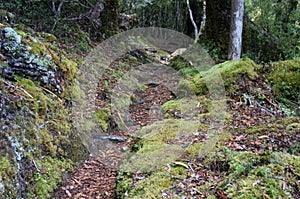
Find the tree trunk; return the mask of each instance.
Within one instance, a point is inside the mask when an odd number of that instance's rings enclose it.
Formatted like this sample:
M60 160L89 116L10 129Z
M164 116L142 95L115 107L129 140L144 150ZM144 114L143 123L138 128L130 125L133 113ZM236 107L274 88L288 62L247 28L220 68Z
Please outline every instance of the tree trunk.
M231 60L236 60L240 59L241 55L242 43L243 21L244 11L244 0L232 0L231 19L231 24L230 37L229 48L228 59Z

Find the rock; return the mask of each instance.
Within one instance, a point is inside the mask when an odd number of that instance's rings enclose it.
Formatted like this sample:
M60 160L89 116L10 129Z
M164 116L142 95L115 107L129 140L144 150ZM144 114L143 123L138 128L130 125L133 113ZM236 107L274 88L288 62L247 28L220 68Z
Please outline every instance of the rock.
M125 152L130 148L128 146L125 146L120 149L122 150L120 151Z
M57 71L59 67L55 65L52 61L52 55L38 56L31 53L32 47L24 45L21 40L21 36L17 34L15 30L11 27L7 27L2 29L2 34L0 37L0 52L3 56L7 62L7 66L3 69L3 73L4 77L10 79L14 79L14 74L15 74L35 80L39 80L43 85L47 85L48 88L54 92L61 93L61 87Z
M180 48L176 50L169 56L169 60L171 60L177 56L181 56L187 49L185 48Z
M3 31L5 38L16 42L17 44L21 44L21 36L16 33L12 28L8 27L7 27L3 29Z
M103 136L100 138L105 139L107 139L113 141L121 142L125 142L127 140L125 138L117 136Z

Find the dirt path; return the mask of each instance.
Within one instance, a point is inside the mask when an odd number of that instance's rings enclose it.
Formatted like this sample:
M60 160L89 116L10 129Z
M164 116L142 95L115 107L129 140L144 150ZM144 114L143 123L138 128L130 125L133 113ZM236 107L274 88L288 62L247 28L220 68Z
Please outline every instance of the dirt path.
M115 193L118 169L117 163L115 166L109 166L103 163L103 159L99 157L93 157L91 156L80 164L76 170L76 172L68 176L61 188L56 192L55 197L61 199L72 199L103 198L111 199L116 197L116 193ZM153 85L147 85L147 89L143 91L136 91L136 95L137 99L130 106L130 114L133 121L142 126L148 125L160 119L158 114L153 112L157 111L162 104L169 100L173 99L174 95L165 87L161 85ZM105 159L114 158L119 155L121 156L119 152L123 150L121 148L131 143L122 143L115 145L117 146L116 153L113 154L109 151L102 155Z

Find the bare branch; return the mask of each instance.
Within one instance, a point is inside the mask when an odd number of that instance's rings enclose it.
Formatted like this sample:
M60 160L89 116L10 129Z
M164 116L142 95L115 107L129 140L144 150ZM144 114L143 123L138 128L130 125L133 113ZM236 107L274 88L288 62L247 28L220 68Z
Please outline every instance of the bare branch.
M195 33L195 41L196 41L198 33L198 28L194 20L192 11L190 5L189 0L187 0L187 6L188 8L191 21L194 27Z
M202 20L201 22L199 31L197 37L197 41L199 38L202 34L205 28L206 22L206 0L204 0L203 3L203 13Z
M206 22L206 0L203 0L203 14L202 19L199 30L198 29L196 22L194 20L192 11L190 5L189 0L187 0L187 5L189 12L190 19L194 27L195 33L195 37L194 41L196 44L199 38L202 34L204 30Z

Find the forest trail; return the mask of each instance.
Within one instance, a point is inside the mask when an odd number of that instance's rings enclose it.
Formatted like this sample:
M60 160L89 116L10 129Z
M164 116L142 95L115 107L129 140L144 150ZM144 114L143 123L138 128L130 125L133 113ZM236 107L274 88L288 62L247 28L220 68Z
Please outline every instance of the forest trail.
M62 186L54 193L54 197L60 199L71 199L104 198L111 199L116 197L116 185L118 173L118 167L122 160L122 154L126 148L130 147L130 141L125 142L116 142L114 151L111 150L107 151L101 151L102 154L97 157L91 155L83 162L78 166L75 172L66 176L65 180ZM150 84L145 86L148 88L145 90L139 90L134 93L136 98L129 107L130 116L136 125L143 126L149 125L163 118L162 115L156 111L160 111L160 106L166 102L175 98L175 95L164 86L157 84ZM128 139L129 137L128 133L118 131L118 133L107 133L112 137ZM160 55L151 56L154 62L159 63ZM109 165L105 164L105 160L110 161L114 158L114 163ZM106 100L100 97L103 100L95 103L97 104L103 104L107 103ZM111 78L110 81L115 82Z
M222 128L229 131L231 135L221 144L234 152L248 152L254 154L263 154L267 151L283 151L293 154L291 150L290 146L300 142L300 136L298 130L287 133L285 127L279 124L285 116L277 102L273 100L273 94L262 76L253 81L242 79L236 83L238 90L231 94L230 98L227 103L229 112L231 117ZM77 167L76 171L68 176L63 184L56 192L54 196L59 199L78 199L99 198L108 199L117 198L116 192L119 166L122 162L122 155L125 149L130 149L132 139L127 139L133 135L125 132L110 135L117 136L129 140L124 142L118 142L114 150L103 151L101 157L89 157ZM178 195L186 195L195 198L206 198L211 194L223 199L227 199L229 197L218 188L219 184L226 179L226 173L229 169L229 163L218 158L227 153L223 151L219 151L216 159L207 165L206 160L208 157L191 159L183 159L179 166L186 167L186 177L182 178L176 178L176 182L171 187L161 190L161 195L170 198L178 197ZM160 111L160 106L166 102L175 98L175 95L163 85L155 84L148 84L144 90L136 90L134 99L129 107L129 111L131 120L142 127L150 125L155 122L163 119L163 115ZM206 132L201 131L193 136L191 143L205 143L207 140ZM244 94L255 96L263 94L267 103L261 105L256 99ZM234 129L254 129L257 127L263 130L256 130L254 134L249 134L242 131L237 131ZM276 125L276 133L262 129L267 126L273 126ZM103 161L114 159L114 165L108 165ZM207 190L203 191L196 189L200 186L207 186ZM299 192L294 189L293 193L295 197L300 196ZM130 186L132 189L139 180L134 180ZM98 104L104 104L108 102L103 101ZM110 79L111 82L117 82L113 79ZM256 90L252 88L258 88L261 90ZM295 155L300 156L297 152ZM292 170L288 173L292 174Z
M91 156L78 166L75 173L70 175L55 195L56 198L63 199L95 198L104 198L111 199L116 197L115 193L118 170L118 163L114 167L103 164L103 158ZM158 114L151 114L150 108L161 105L174 97L170 91L160 85L150 85L147 90L142 92L140 91L136 93L139 98L139 103L132 104L130 107L130 112L132 120L142 126L148 125L160 119ZM102 155L107 159L112 159L119 155L119 161L122 161L120 152L124 146L128 146L129 143L120 143L114 146L117 146L115 153L108 151Z

